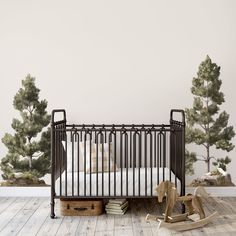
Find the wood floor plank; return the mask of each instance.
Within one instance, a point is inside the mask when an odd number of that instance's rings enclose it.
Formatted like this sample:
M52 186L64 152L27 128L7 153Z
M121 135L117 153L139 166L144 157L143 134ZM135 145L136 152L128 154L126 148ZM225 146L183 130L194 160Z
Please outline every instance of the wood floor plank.
M76 235L76 231L80 222L81 217L71 216L67 216L63 217L61 224L56 234L58 236Z
M223 210L225 211L221 213L226 214L234 214L235 212L232 206L232 203L229 204L227 201L227 198L218 197L220 198L213 197L215 198L212 198L212 201L208 201L209 205L214 204L212 203L219 205L217 206L221 206L220 207L221 212Z
M147 212L145 207L144 202L147 200L141 200L143 201L138 200L134 200L130 202L130 204L131 218L133 227L141 227L139 228L146 227L150 227L150 223L149 225L146 220L145 220Z
M207 216L211 214L215 211L216 211L216 207L219 211L219 205L217 205L215 201L211 196L210 198L206 198L202 199L203 203L204 210L206 215ZM217 230L215 226L215 221L216 223L218 219L214 219L214 222L212 222L203 227L197 230L202 229L203 233L207 235L212 234L217 232Z
M0 197L0 204L8 199L10 199L5 197Z
M22 198L18 198L9 205L0 215L0 231L3 230L3 229L8 223L18 212L21 209L26 205L29 199Z
M221 214L218 218L218 222L215 222L216 226L217 224L216 228L220 228L222 232L224 229L224 234L226 233L230 235L234 232L236 232L236 229L232 226L231 222L235 220L236 214L232 207L232 201L230 205L229 203L228 205L227 198L223 199L224 198L220 198L220 200L219 205L221 206L221 211L223 211L222 209L224 209L227 211L223 212L226 214Z
M217 210L221 215L219 216L213 221L209 224L204 227L204 232L207 234L222 234L227 235L232 230L230 225L229 225L227 220L224 219L224 216L226 212L230 212L231 215L231 210L226 206L227 204L219 198L207 198L209 199L205 199L205 203L204 205L206 210L206 214L211 214L213 211Z
M224 208L227 211L223 212L227 214L222 214L218 217L214 223L215 226L217 230L223 233L227 233L230 234L233 232L235 232L235 228L229 223L231 223L231 219L235 217L236 215L234 211L233 210L232 206L227 202L227 198L218 198L220 199L214 198L215 202L216 202L220 205L221 209L220 213L221 212L222 212Z
M183 232L177 232L173 231L172 234L172 236L185 236L183 235L187 232L181 231ZM191 234L191 233L190 232L190 234Z
M131 214L130 210L128 210L125 215L115 215L114 218L115 223L114 224L114 228L121 228L128 227L132 228L132 223Z
M15 235L20 231L27 221L31 216L37 209L41 203L42 201L42 199L38 198L30 198L29 200L8 223L0 232L1 236L2 235L8 236Z
M206 234L202 228L197 228L199 229L195 229L191 230L191 235L194 236L205 236Z
M162 236L172 236L173 235L173 231L170 230L165 228L159 228L161 229L157 228L156 230L156 234L153 233L153 235L157 236L155 235Z
M147 212L150 214L157 215L162 215L165 211L166 204L166 200L164 199L162 203L159 203L156 198L152 199L145 199ZM158 229L159 222L155 221L151 221L148 223L150 223L152 230L153 235L160 235L160 236L164 235L169 236L174 234L172 233L177 233L168 229L162 228ZM180 206L181 208L181 204L177 203L176 203L173 209L173 214L179 214L181 211Z
M42 226L45 220L49 214L50 204L49 199L47 198L42 198L42 202L38 208L25 224L24 226L17 235L21 236L30 235L36 235L39 230Z
M39 230L36 235L38 236L55 235L56 235L61 224L63 219L63 217L56 217L55 219L51 219L51 218L52 217L48 216L42 226Z
M8 197L10 198L2 198L2 199L0 203L0 214L6 210L8 208L9 208L10 205L15 201L16 201L17 198L13 197Z
M147 214L158 215L162 215L163 208L162 208L160 203L157 202L157 199L147 199L144 201L145 205L146 212ZM149 224L152 230L153 235L161 235L159 234L159 230L158 228L159 222L155 221L148 221L147 224Z
M191 233L192 230L188 231L184 231L182 232L182 236L192 236L192 231Z
M95 231L97 232L104 231L104 232L107 231L113 231L114 227L114 223L115 219L114 220L114 215L104 213L104 214L97 217L97 222Z
M133 227L133 234L136 236L136 235L139 236L149 236L153 235L151 226L150 228L146 227L147 228L143 227Z
M53 219L51 219L50 215L48 215L44 222L43 222L42 226L37 233L37 235L56 235L57 231L60 226L63 219L63 216L60 215L60 203L58 199L55 199L55 218ZM50 213L50 208L48 208L48 214L51 214ZM50 202L50 199L48 199L48 202Z
M226 220L230 227L231 231L230 230L231 234L232 234L236 235L236 198L234 197L227 197L222 199L229 208L230 206L232 213L233 211L233 214L223 215L224 220Z
M135 236L134 232L133 234L133 230L130 226L129 228L127 227L118 227L120 228L115 228L114 232L114 236L126 236L124 235L131 236Z
M52 220L49 216L50 212L50 205L49 198L2 198L0 201L0 235L8 236L9 235L28 235L32 236L36 235L45 236L50 235L48 236L58 235L62 236L67 235L88 235L102 236L130 235L165 236L203 236L208 235L221 236L236 235L236 198L209 198L203 201L207 216L216 210L220 213L220 216L209 224L202 228L184 232L174 232L167 229L158 229L158 223L156 222L149 223L145 222L146 213L157 214L161 214L164 210L166 204L159 204L151 199L132 201L130 205L131 209L123 216L115 215L108 215L104 214L100 216L76 217L60 217L58 210L60 209L56 205L56 211L58 218ZM179 213L180 205L176 205L174 211Z
M96 231L94 235L97 236L114 236L114 231L113 230L109 231L104 230L106 231Z
M147 235L151 236L153 235L151 225L147 223L145 219L147 211L146 213L145 205L144 204L145 200L139 201L141 200L132 200L134 201L130 201L131 218L132 222L133 230L134 235Z
M132 227L132 224L131 213L129 209L124 215L114 215L115 224L114 225L115 228Z
M229 218L230 218L230 222L229 223L232 228L232 230L230 231L232 235L236 235L236 215L230 215Z
M231 197L227 197L227 198L220 199L223 201L224 201L224 202L227 206L231 208L231 210L235 215L236 213L236 198Z
M120 235L134 235L133 232L133 228L131 216L131 212L130 209L123 215L115 215L114 218L114 234L115 236Z
M76 231L76 235L94 235L95 230L97 222L97 217L99 216L84 216L80 218L80 222Z

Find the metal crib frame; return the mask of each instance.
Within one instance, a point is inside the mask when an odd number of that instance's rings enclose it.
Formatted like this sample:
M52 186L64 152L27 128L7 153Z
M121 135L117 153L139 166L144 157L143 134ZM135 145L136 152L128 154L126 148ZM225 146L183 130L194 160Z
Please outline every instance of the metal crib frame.
M176 109L172 109L170 113L170 122L168 125L162 124L123 124L119 125L111 124L92 125L86 124L79 125L71 124L67 124L66 117L66 111L62 109L52 110L51 123L51 218L55 217L54 207L56 198L64 198L89 199L94 198L98 199L109 198L148 198L155 197L151 187L150 194L147 193L147 187L150 183L152 187L153 178L157 178L157 183L159 183L159 168L163 168L163 174L162 179L165 180L165 167L168 166L170 171L168 180L174 182L177 188L177 177L181 184L181 195L185 195L185 115L183 110ZM116 169L114 172L114 187L110 183L110 153L111 151L109 147L109 194L104 197L104 185L103 152L101 160L98 160L98 147L97 150L97 162L102 161L102 194L99 194L98 187L98 181L96 187L96 196L91 196L91 176L94 174L98 177L98 173L91 174L91 151L90 155L90 169L90 173L84 173L84 194L79 192L80 185L74 186L74 176L80 172L74 172L74 158L81 158L72 153L72 195L67 195L67 151L63 148L62 141L68 142L68 136L73 144L78 140L82 141L89 140L91 148L91 140L95 139L97 146L100 141L103 147L103 143L108 141L114 143L114 162L120 164L121 177L121 196L116 196L110 192L112 188L116 194ZM133 194L128 193L128 168L132 168L133 172ZM138 194L135 193L135 171L138 168L139 173L138 180L139 187ZM65 192L62 194L62 183L61 176L65 170ZM145 188L145 195L140 194L140 182L144 180ZM145 178L140 180L140 168L145 166ZM58 178L60 182L59 194L55 192L55 183ZM62 120L55 121L55 114L61 113L63 116ZM181 121L177 121L173 117L176 112L181 114ZM147 167L151 170L150 182L147 182ZM157 176L153 176L153 168L158 168ZM90 194L86 195L86 190L87 184L89 184ZM175 178L171 180L171 171L175 174ZM124 194L122 184L126 184L126 190ZM125 171L127 175L126 179L122 178ZM84 169L86 169L86 160L84 162ZM120 151L118 159L117 148ZM77 194L74 193L76 188ZM183 206L182 211L185 211ZM86 159L86 153L84 158Z

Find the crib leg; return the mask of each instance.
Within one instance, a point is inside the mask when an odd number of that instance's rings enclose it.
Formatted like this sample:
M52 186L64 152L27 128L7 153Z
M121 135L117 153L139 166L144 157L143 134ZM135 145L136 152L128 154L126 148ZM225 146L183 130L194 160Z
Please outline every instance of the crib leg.
M182 204L182 214L184 214L186 210L185 204L183 202Z
M181 182L181 196L185 196L185 165L184 163L183 172L183 178ZM186 204L182 203L182 213L185 213L186 211L185 205ZM184 148L183 150L185 150Z
M54 197L51 198L51 204L50 202L51 206L51 214L50 216L53 220L55 217L55 211L54 213L55 204Z

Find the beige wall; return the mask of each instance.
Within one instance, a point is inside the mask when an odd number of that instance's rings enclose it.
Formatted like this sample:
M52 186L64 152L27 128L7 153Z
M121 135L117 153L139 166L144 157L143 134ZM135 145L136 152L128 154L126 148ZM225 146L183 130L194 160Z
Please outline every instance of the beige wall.
M221 77L223 81L222 89L225 94L226 102L223 106L230 114L230 122L236 128L236 112L234 105L236 98L235 88L236 68L236 0L205 0L139 1L135 0L103 1L64 1L0 0L0 75L1 80L0 93L0 103L1 113L0 136L9 131L12 118L17 114L12 107L13 96L21 85L20 81L28 72L37 77L37 84L42 91L41 95L49 101L49 110L56 108L67 108L69 122L124 123L164 123L169 121L169 109L191 107L192 99L190 91L192 77L196 75L199 63L209 54L215 62L222 66ZM230 155L234 160L229 168L236 183L236 149ZM1 142L0 147L0 157L7 151Z

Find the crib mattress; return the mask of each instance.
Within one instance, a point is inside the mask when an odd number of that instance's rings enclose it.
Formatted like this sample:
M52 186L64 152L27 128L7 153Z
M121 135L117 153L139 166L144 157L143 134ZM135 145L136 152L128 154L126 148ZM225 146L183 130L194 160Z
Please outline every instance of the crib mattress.
M174 173L167 168L152 168L152 174L151 172L151 168L122 168L115 172L110 172L110 193L109 190L109 172L101 173L92 173L92 174L81 172L74 172L73 176L71 172L67 172L67 196L100 196L115 196L113 197L122 196L156 196L157 194L155 190L158 183L164 180L171 180L174 184L176 180L177 186L177 190L179 194L181 185L179 179L175 177ZM61 178L56 179L55 190L57 195L65 196L66 190L66 175L65 171L61 174ZM84 186L84 180L86 180L86 184ZM151 173L152 175L152 184L151 181ZM144 183L146 179L147 184ZM116 185L113 184L115 180ZM135 181L133 181L133 174L134 178ZM128 175L128 181L126 180ZM103 183L103 189L102 186L102 181ZM61 192L60 189L60 184L61 186Z

